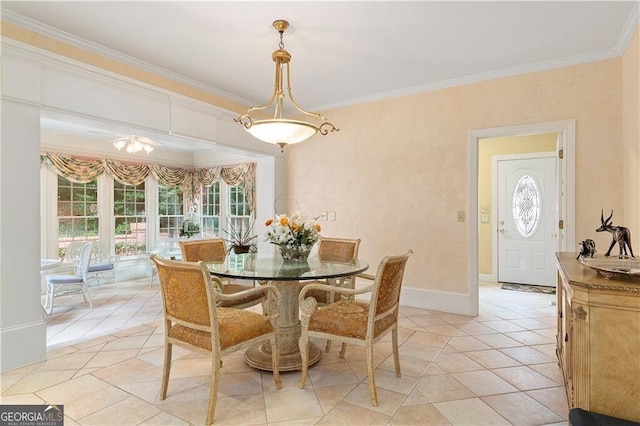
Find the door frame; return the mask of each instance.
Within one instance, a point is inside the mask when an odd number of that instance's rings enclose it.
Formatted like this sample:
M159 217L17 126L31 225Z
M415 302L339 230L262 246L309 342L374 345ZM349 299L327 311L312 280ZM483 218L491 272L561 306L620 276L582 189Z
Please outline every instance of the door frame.
M479 216L478 193L478 148L480 139L510 136L546 133L558 133L557 150L562 149L564 154L558 171L560 200L558 213L559 219L564 221L564 230L559 247L563 251L570 247L575 249L575 119L569 119L504 127L472 130L468 132L468 203L467 207L468 215L468 239L469 243L468 260L468 311L470 315L478 315L479 309L479 277L478 242Z
M498 189L499 183L497 166L499 161L508 160L516 160L536 158L555 158L556 162L556 171L555 175L556 189L556 198L553 203L557 208L561 200L560 187L559 171L561 159L558 158L557 151L541 151L528 153L498 155L492 156L492 171L491 175L492 183L492 193L491 208L493 213L491 216L492 220L491 225L494 232L492 232L492 272L491 277L494 282L498 282L499 276L499 265L498 236L497 230L498 228L498 201ZM558 235L556 241L556 251L561 251L561 247L560 242L562 239L563 230L558 229L558 218L556 213L554 219L556 223L554 229Z

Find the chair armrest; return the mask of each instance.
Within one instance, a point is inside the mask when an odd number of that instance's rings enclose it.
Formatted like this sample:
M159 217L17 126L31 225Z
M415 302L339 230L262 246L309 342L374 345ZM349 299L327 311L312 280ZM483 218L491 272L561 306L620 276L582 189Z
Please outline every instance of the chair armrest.
M305 299L312 299L314 303L318 303L311 297L306 298L306 294L310 291L315 289L318 290L330 291L338 294L345 295L353 295L367 293L372 291L372 284L366 287L361 289L355 289L340 287L330 286L330 287L325 284L309 284L304 286L299 295L299 304L301 305L305 303Z
M364 273L360 273L355 275L357 278L361 278L373 281L375 280L375 275Z
M278 289L272 285L261 285L257 287L231 294L223 294L218 288L216 284L214 284L216 289L216 296L217 300L226 301L241 300L246 297L254 295L264 294L266 297L266 301L264 305L267 316L273 320L278 316L281 297ZM221 281L216 277L212 277L212 281Z

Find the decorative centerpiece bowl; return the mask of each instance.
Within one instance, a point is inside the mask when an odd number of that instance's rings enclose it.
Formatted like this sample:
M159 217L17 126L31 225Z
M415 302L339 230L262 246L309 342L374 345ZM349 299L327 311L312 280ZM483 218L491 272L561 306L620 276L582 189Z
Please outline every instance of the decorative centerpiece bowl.
M265 234L265 240L278 246L282 257L284 261L297 262L302 262L306 261L313 247L318 240L321 229L315 218L297 212L289 216L285 214L277 215L272 219L268 219L265 223L267 230Z

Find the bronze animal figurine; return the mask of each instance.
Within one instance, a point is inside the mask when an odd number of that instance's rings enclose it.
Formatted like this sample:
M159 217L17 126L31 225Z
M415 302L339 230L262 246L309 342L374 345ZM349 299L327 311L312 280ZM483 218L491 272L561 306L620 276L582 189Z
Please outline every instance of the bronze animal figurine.
M581 248L580 253L576 259L582 258L589 257L593 258L597 250L596 251L596 246L594 240L590 239L585 239L578 244L582 247Z
M610 221L613 215L613 209L610 216L605 221L602 210L601 215L601 226L595 230L600 233L604 231L612 233L613 240L608 250L604 256L609 258L612 248L618 243L620 252L618 258L623 259L623 250L624 252L624 256L627 256L627 246L629 250L631 258L635 259L631 245L631 238L629 229L621 226L613 226Z

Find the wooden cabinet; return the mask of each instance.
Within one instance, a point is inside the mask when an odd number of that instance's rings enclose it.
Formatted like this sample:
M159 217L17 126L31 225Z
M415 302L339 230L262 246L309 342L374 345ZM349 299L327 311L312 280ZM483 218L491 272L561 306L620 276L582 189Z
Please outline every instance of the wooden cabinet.
M563 373L570 408L576 407L640 423L640 278L618 277L610 279L576 260L577 253L557 253L558 265L557 303L558 315L557 354Z

